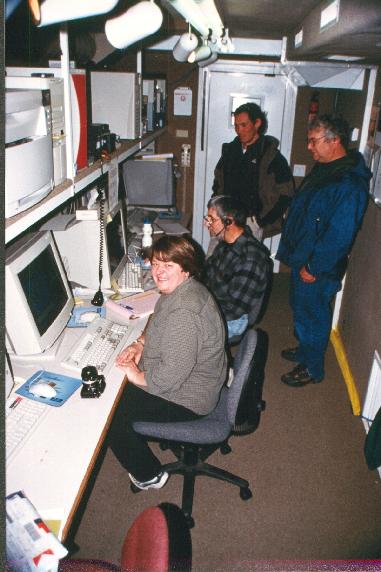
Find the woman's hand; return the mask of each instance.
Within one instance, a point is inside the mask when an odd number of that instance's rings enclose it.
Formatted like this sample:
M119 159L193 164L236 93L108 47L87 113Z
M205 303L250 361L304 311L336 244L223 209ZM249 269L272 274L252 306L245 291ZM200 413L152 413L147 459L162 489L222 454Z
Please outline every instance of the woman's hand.
M131 360L132 361L127 361L116 363L117 367L123 371L127 375L128 381L138 386L146 387L147 385L145 381L145 377L144 372L141 371L135 362Z
M133 361L136 364L138 364L141 358L143 352L144 346L142 342L137 340L125 348L117 357L114 364L118 367L123 366L127 362Z

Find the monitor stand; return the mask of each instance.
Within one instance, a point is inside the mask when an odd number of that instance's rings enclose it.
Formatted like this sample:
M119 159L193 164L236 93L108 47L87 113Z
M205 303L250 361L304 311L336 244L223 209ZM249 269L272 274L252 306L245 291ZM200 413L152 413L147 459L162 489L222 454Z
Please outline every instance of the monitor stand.
M24 365L32 365L36 363L48 361L53 361L56 359L58 351L64 338L65 329L53 344L43 352L35 354L29 355L17 355L7 349L11 362L21 366Z

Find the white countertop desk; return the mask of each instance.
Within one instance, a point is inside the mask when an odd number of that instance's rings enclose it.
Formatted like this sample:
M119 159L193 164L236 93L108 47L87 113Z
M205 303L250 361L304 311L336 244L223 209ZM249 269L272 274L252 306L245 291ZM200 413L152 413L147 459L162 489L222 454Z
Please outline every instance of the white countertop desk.
M58 537L63 541L67 535L69 528L108 429L115 409L124 386L124 376L122 371L113 366L106 377L106 388L100 398L81 399L80 388L60 407L47 406L50 411L26 442L21 450L7 463L6 474L6 495L22 489L43 518L60 522ZM74 377L80 377L67 368L61 366L60 361L70 348L76 337L80 336L85 330L81 328L67 328L55 360L48 360L27 366L16 365L14 373L25 380L40 368ZM136 338L147 322L147 317L134 321L140 329L132 339ZM118 322L122 321L108 311L107 315Z

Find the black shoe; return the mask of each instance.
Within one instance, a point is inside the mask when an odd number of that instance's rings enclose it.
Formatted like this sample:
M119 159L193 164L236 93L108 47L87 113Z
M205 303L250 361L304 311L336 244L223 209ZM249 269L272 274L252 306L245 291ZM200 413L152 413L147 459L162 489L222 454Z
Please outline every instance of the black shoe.
M281 357L285 359L292 362L296 362L298 361L296 358L296 354L299 348L297 347L293 347L295 348L288 348L281 351Z
M313 378L309 373L307 368L303 364L299 364L291 371L281 376L281 381L291 387L301 387L311 383L315 384L323 381L322 379L318 380Z

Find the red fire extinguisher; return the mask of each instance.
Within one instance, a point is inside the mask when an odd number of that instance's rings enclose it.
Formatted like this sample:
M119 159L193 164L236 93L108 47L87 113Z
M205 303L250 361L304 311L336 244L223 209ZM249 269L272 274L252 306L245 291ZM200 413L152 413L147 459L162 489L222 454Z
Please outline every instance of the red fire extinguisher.
M320 92L316 91L312 94L309 106L308 119L308 123L309 123L316 118L319 112L319 93Z

